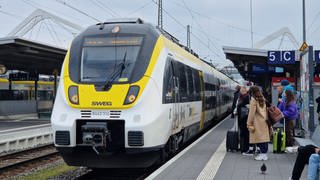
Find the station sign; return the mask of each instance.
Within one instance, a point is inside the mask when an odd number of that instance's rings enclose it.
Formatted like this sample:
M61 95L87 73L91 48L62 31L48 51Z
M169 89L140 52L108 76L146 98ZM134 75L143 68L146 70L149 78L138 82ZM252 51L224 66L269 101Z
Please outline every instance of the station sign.
M268 64L295 64L295 51L268 51Z
M303 43L299 49L300 51L304 51L308 48L308 44L305 42L303 42Z

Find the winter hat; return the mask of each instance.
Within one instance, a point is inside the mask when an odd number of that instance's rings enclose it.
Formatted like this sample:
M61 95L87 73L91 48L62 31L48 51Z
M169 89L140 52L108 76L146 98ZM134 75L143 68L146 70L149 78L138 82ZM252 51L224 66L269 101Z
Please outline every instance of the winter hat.
M284 79L281 81L281 85L284 86L286 86L290 84L288 80Z
M294 94L294 88L291 86L285 86L284 89L284 91L287 91L288 90L293 92Z

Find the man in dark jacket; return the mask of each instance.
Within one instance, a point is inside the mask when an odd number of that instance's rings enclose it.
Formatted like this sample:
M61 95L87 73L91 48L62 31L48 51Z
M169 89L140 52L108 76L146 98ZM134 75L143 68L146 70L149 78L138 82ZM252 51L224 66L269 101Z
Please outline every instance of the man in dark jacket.
M234 94L232 107L232 111L231 118L234 118L234 111L237 105L238 104L236 104L239 97L239 92L241 87L238 85L237 85L235 89L236 89L236 92Z

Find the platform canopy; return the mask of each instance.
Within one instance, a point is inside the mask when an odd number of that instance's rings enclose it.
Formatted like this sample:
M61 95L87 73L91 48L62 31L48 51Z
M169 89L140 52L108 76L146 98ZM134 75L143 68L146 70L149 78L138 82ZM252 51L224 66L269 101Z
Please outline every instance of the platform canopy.
M19 70L29 72L34 72L42 74L51 75L54 71L58 70L59 73L64 59L66 54L67 50L53 46L33 41L32 41L17 37L6 37L4 38L0 38L0 64L5 66L9 70Z
M272 77L290 77L297 78L299 75L299 64L298 60L294 65L287 65L283 64L279 65L271 65L267 63L268 50L249 48L233 47L227 46L223 46L223 50L226 56L226 58L232 61L234 65L245 80L253 82L265 88L270 87Z

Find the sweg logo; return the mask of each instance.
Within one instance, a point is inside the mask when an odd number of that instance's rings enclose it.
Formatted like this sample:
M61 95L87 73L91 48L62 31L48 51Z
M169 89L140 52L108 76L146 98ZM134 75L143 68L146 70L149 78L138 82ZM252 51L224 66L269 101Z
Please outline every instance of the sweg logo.
M92 101L91 105L92 103L92 106L112 106L112 102L104 101Z

